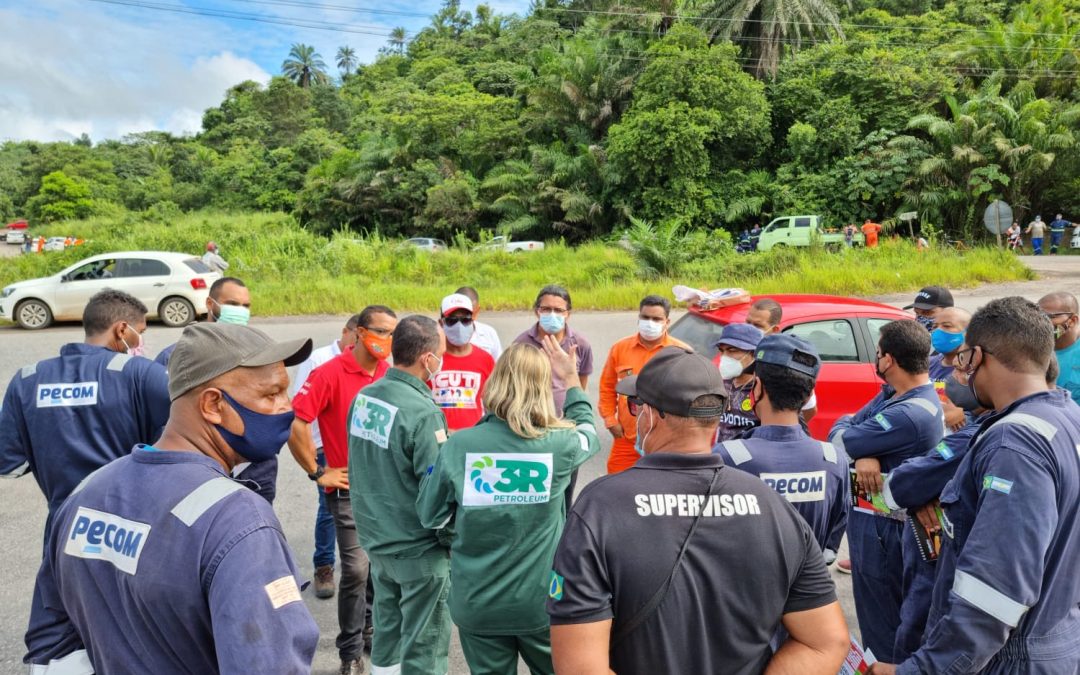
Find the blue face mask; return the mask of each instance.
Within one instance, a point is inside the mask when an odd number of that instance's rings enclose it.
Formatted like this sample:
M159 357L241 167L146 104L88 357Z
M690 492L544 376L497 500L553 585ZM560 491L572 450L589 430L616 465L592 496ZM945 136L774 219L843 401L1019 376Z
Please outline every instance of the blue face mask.
M242 435L237 435L219 424L214 426L233 450L247 460L254 462L264 461L273 457L279 453L282 446L288 441L295 412L291 410L284 413L269 415L250 410L239 403L223 390L222 395L244 422L244 431Z
M948 354L953 352L960 348L964 343L965 333L955 333L947 332L940 328L931 332L931 343L934 350L940 354Z
M565 325L565 316L552 313L550 314L541 314L539 318L539 324L543 331L549 334L553 335L562 331Z

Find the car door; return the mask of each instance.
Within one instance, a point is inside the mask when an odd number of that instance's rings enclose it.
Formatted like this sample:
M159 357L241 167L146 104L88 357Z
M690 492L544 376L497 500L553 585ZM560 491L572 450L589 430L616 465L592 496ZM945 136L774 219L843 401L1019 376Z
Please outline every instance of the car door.
M117 288L115 276L117 260L112 258L102 258L89 261L77 267L62 277L55 294L54 317L58 320L76 320L81 319L86 304L93 295L106 288Z
M782 332L803 338L814 346L823 361L815 389L818 405L818 411L809 424L811 435L822 440L826 439L829 431L839 417L855 412L874 396L880 388L880 384L869 361L858 317L813 317L784 328Z
M789 238L791 245L798 246L809 246L811 243L812 227L812 217L806 216L801 217L797 217L793 219L793 227L789 229Z
M169 288L169 284L172 273L170 267L163 261L151 258L125 258L117 261L117 273L118 281L114 287L130 294L142 301L147 307L150 314L156 314L158 306L167 295L172 294Z

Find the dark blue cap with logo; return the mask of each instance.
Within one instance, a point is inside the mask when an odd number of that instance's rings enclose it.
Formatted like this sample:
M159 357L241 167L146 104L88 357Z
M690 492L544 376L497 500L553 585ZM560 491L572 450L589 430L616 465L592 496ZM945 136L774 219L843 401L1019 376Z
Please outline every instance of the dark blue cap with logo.
M774 365L790 369L816 378L821 367L821 360L814 346L809 342L799 337L786 334L776 334L762 338L755 353L755 362Z
M727 345L746 351L754 351L763 337L763 332L754 326L744 323L730 323L724 326L720 337L714 344L714 346Z

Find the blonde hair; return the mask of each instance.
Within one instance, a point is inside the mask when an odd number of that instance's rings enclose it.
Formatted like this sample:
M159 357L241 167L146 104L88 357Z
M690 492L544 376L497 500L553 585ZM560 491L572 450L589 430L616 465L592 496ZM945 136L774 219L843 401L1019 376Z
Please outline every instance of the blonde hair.
M552 391L552 374L549 360L545 353L531 346L523 344L514 344L501 355L487 384L482 398L485 409L505 421L515 434L524 438L540 438L551 428L571 428L573 424L559 419L555 409Z

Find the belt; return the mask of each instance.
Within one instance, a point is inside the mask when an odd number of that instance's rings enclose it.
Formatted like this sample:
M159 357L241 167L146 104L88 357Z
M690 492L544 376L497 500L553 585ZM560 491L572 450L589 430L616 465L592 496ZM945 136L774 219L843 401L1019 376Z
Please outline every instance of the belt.
M348 489L333 489L328 493L328 496L334 496L340 499L350 499L350 493Z

